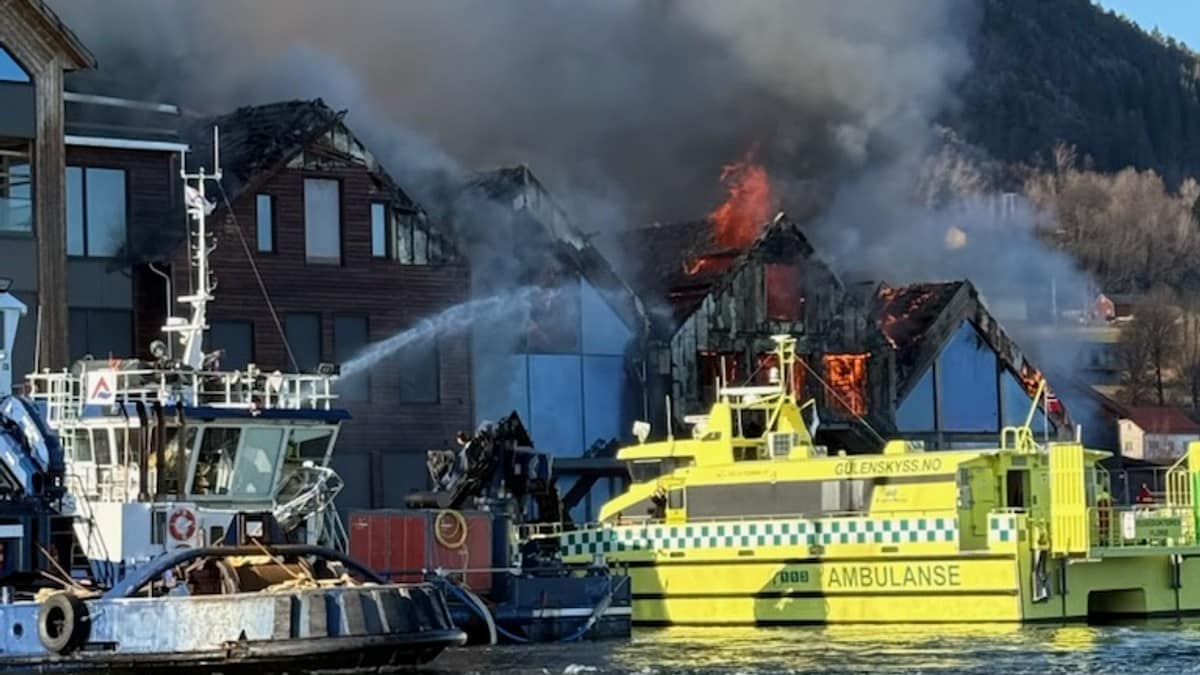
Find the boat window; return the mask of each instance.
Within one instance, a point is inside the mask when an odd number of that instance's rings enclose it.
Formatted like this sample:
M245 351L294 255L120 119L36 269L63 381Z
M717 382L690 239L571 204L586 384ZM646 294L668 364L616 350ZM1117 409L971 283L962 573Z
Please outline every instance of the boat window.
M329 449L329 443L333 435L333 430L328 428L292 429L287 448L287 460L292 461L300 461L311 460L318 465L323 464Z
M663 462L660 460L637 460L630 463L630 472L634 482L648 482L657 478L663 474Z
M682 488L668 490L668 502L667 507L672 510L683 509L685 505L685 490Z
M93 447L95 460L98 465L112 465L113 459L107 429L95 429L93 432Z
M241 448L237 452L231 492L237 496L256 497L268 497L272 495L275 473L281 453L284 429L279 428L251 428L246 430Z
M89 430L84 429L80 429L75 431L75 441L72 460L79 462L93 462L93 457L91 439Z
M183 493L183 487L179 485L180 472L178 468L181 464L185 467L189 466L192 453L194 452L195 442L198 432L198 427L189 426L180 446L180 431L178 427L168 427L167 432L167 440L163 452L163 488L166 494L179 494ZM157 486L159 468L157 464L157 452L151 452L149 458L155 474L150 483Z
M127 446L126 442L127 438L127 434L125 429L113 429L114 439L114 460L116 464L124 466L128 464Z
M662 459L640 460L632 460L629 465L630 474L634 482L642 483L652 481L662 476L667 475L679 468L685 468L693 465L695 461L691 458L664 458Z
M229 491L241 430L237 428L208 427L204 429L198 454L194 476L192 482L191 495L226 495Z

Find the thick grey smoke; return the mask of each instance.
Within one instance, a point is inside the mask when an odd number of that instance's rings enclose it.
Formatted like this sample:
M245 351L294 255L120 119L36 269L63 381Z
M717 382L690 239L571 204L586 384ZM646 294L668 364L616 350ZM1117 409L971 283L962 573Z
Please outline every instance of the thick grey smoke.
M311 0L210 0L202 3L144 0L57 0L52 4L95 50L107 75L134 82L141 93L165 97L209 113L279 98L320 96L351 111L350 122L375 148L392 172L413 181L417 174L527 162L590 231L704 214L721 196L715 180L722 164L738 158L756 141L780 186L816 181L832 187L841 176L898 153L928 135L929 121L951 101L950 90L968 68L965 43L974 23L974 6L947 0L870 1L572 0L493 2L482 0L357 0L345 4ZM424 185L405 185L421 198ZM378 148L390 138L391 154Z

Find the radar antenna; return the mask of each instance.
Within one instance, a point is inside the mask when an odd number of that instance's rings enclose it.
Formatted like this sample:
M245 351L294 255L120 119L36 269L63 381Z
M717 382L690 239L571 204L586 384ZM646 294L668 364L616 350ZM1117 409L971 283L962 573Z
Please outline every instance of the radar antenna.
M162 331L167 334L178 334L178 339L183 348L180 364L198 370L204 366L207 356L203 351L203 336L207 326L206 310L208 302L212 300L216 284L209 267L209 254L215 249L216 243L207 227L206 219L216 206L206 198L206 184L207 180L220 181L222 177L219 158L219 129L213 128L213 150L214 172L208 173L202 165L195 173L188 173L186 166L186 156L181 157L180 175L185 184L185 198L188 216L195 221L195 227L189 227L189 246L192 257L194 277L191 294L178 296L179 302L191 306L191 318L169 317Z

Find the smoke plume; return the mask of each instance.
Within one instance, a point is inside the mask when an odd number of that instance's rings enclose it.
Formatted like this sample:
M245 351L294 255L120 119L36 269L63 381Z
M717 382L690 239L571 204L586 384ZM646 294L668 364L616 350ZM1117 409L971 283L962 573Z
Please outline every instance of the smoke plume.
M917 180L942 145L933 123L954 106L954 89L970 69L967 46L979 21L979 4L946 0L843 0L727 2L723 0L546 0L523 2L472 0L356 0L353 4L310 0L209 0L200 4L146 0L52 0L53 5L98 55L102 79L124 81L137 95L172 100L205 114L283 98L317 97L350 110L349 122L408 191L434 213L464 171L527 162L585 232L610 231L644 223L694 218L710 211L722 199L721 168L755 146L785 210L804 220L817 246L842 274L898 282L971 276L987 295L1028 288L1055 276L1082 284L1069 261L1046 251L1032 234L1032 219L1023 207L1012 210L1007 232L995 233L989 206L979 199L914 200Z
M929 121L951 101L950 91L968 67L965 42L974 24L973 7L947 0L728 3L717 0L549 0L507 3L478 0L358 0L352 4L305 0L212 0L203 4L138 0L56 0L53 5L98 55L104 77L129 83L139 95L169 99L208 114L282 98L319 97L351 111L349 120L398 177L527 162L591 230L696 216L719 201L719 169L758 141L772 175L783 184L817 180L832 188L841 176L903 151L928 135Z

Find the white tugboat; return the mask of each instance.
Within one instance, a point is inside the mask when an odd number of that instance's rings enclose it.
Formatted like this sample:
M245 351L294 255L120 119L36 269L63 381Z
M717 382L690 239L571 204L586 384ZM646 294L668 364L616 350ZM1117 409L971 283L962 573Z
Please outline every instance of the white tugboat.
M329 465L339 426L349 415L334 406L333 374L216 370L201 344L214 285L207 262L213 246L206 224L205 181L221 179L220 169L181 174L186 184L196 291L179 299L191 308L190 318L170 318L163 331L178 342L182 355L173 360L165 343L154 344L157 362L81 360L70 370L29 376L27 398L0 394L0 546L4 552L0 604L0 671L81 672L89 670L191 668L203 671L274 668L369 670L424 662L466 638L453 624L441 593L425 584L391 584L345 555L345 534L332 503L342 483ZM22 306L0 288L0 373L5 371Z

